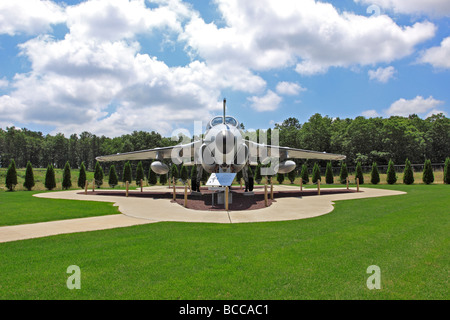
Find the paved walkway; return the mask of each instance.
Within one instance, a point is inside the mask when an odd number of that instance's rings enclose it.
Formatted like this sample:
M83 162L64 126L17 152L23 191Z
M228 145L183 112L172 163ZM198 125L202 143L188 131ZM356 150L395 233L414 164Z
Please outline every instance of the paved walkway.
M68 233L107 229L165 221L216 223L239 223L295 220L315 217L329 213L333 210L334 201L375 197L405 194L405 192L371 188L360 188L361 192L315 196L284 198L279 198L269 207L261 209L245 211L204 211L187 209L167 199L161 199L115 196L86 195L80 194L80 190L76 190L37 194L33 196L44 198L112 202L118 207L122 214L116 215L66 220L14 226L0 227L0 242L4 242ZM298 187L286 186L274 186L274 190L298 190ZM167 187L153 187L144 189L150 191L168 191Z

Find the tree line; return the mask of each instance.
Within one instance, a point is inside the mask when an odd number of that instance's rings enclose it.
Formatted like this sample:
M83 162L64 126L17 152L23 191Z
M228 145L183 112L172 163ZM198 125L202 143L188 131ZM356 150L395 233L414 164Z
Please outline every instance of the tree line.
M274 126L279 130L279 142L281 146L343 154L347 156L345 163L350 166L354 166L359 162L364 166L370 166L374 161L380 165L387 165L391 160L398 164L403 163L408 159L413 163L424 163L428 158L434 163L443 163L450 154L450 119L443 114L433 115L425 119L412 114L408 117L393 116L389 118L369 118L361 117L341 119L315 114L302 124L293 116ZM50 164L56 168L63 168L67 160L72 168L79 168L83 162L87 170L93 171L96 163L95 158L101 155L120 153L173 145L181 141L182 137L177 141L154 132L134 131L133 133L111 138L84 132L79 135L73 134L68 137L60 133L53 135L8 126L6 130L0 129L0 167L8 167L12 158L18 167L25 167L29 160L34 167L45 168ZM268 143L270 143L271 129L267 129ZM122 171L124 162L116 164ZM297 161L298 166L305 161ZM143 163L148 166L150 161ZM319 162L324 167L325 162Z

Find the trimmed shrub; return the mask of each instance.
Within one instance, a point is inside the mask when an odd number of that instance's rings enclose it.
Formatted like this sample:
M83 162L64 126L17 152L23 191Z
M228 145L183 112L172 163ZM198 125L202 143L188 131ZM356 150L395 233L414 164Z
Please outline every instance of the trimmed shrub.
M448 157L445 162L444 169L444 179L443 177L444 184L450 184L450 158Z
M145 176L142 161L139 161L139 162L137 166L136 173L136 185L139 186L140 186L141 178L144 182L145 178ZM151 167L150 170L151 172Z
M129 161L127 161L124 166L123 173L123 177L122 181L125 183L127 180L130 184L133 181L132 176L132 172L131 165Z
M319 179L321 182L321 177L320 168L317 162L314 165L312 173L312 182L316 184Z
M32 189L35 185L34 175L31 163L29 160L27 163L26 169L25 180L23 184L24 187L29 191L33 190Z
M397 180L397 176L395 171L394 164L392 160L390 160L388 164L387 174L387 178L386 179L388 184L395 184Z
M173 179L171 178L175 178L175 184L178 178L179 178L179 174L177 166L174 163L171 167L169 172L171 180Z
M287 176L291 184L294 184L295 179L297 175L297 170L295 169L293 170L287 174Z
M348 176L348 171L346 163L342 162L341 163L340 178L340 183L342 184L346 184L346 180Z
M79 175L77 183L78 187L83 188L85 188L86 178L86 171L85 167L84 162L82 162L80 168Z
M72 186L71 177L71 171L69 161L67 161L64 167L62 184L62 188L65 190L67 190Z
M422 179L425 184L430 184L434 182L434 174L432 170L431 161L428 159L427 159L424 164L423 177Z
M325 176L326 182L326 184L333 184L334 182L334 178L333 174L331 161L327 163Z
M305 184L309 183L309 177L308 168L307 164L303 164L302 167L301 171L300 176L302 180L303 184Z
M17 173L15 163L16 162L12 159L8 168L6 175L5 181L5 185L9 191L13 191L15 187L17 184Z
M403 177L403 183L409 185L414 183L414 176L410 161L407 159L405 163L405 167Z
M118 178L116 170L114 165L111 165L109 171L108 183L110 187L114 188L117 184L118 186Z
M98 189L99 188L100 188L103 183L103 179L104 175L103 170L99 162L96 162L94 176L95 183Z
M261 164L258 164L255 170L256 170L255 173L255 177L254 175L255 181L259 184L260 184L262 180L261 169Z
M359 179L359 184L364 184L364 176L363 174L361 162L358 161L356 167L355 178L355 182L358 177Z
M376 162L373 162L372 166L371 175L371 183L375 185L379 183L380 181L380 177Z
M45 184L44 182L45 187L49 190L56 188L56 185L55 174L53 166L50 163L47 168L46 174L45 177Z

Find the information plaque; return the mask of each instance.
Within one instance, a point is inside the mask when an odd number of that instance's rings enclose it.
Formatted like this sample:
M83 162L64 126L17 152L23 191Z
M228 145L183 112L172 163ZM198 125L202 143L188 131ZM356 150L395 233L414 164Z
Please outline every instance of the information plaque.
M215 187L224 186L231 186L232 183L236 175L236 173L212 173L208 180L206 184L208 186L217 186Z

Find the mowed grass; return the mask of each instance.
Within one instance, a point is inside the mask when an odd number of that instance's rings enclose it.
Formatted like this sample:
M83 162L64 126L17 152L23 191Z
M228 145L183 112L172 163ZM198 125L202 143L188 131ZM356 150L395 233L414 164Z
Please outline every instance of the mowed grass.
M98 216L113 214L119 214L118 208L111 203L88 201L48 199L33 197L32 195L38 193L42 193L42 191L24 191L10 192L0 191L0 226L24 224L60 220Z
M332 213L315 218L295 221L239 224L161 223L109 230L55 236L0 244L0 299L446 299L450 298L448 280L450 242L449 237L449 185L397 185L382 187L405 191L406 195L336 202L335 209ZM67 267L77 265L81 270L81 290L70 290L66 287ZM366 271L372 264L381 268L381 290L369 290L365 284L369 275Z

